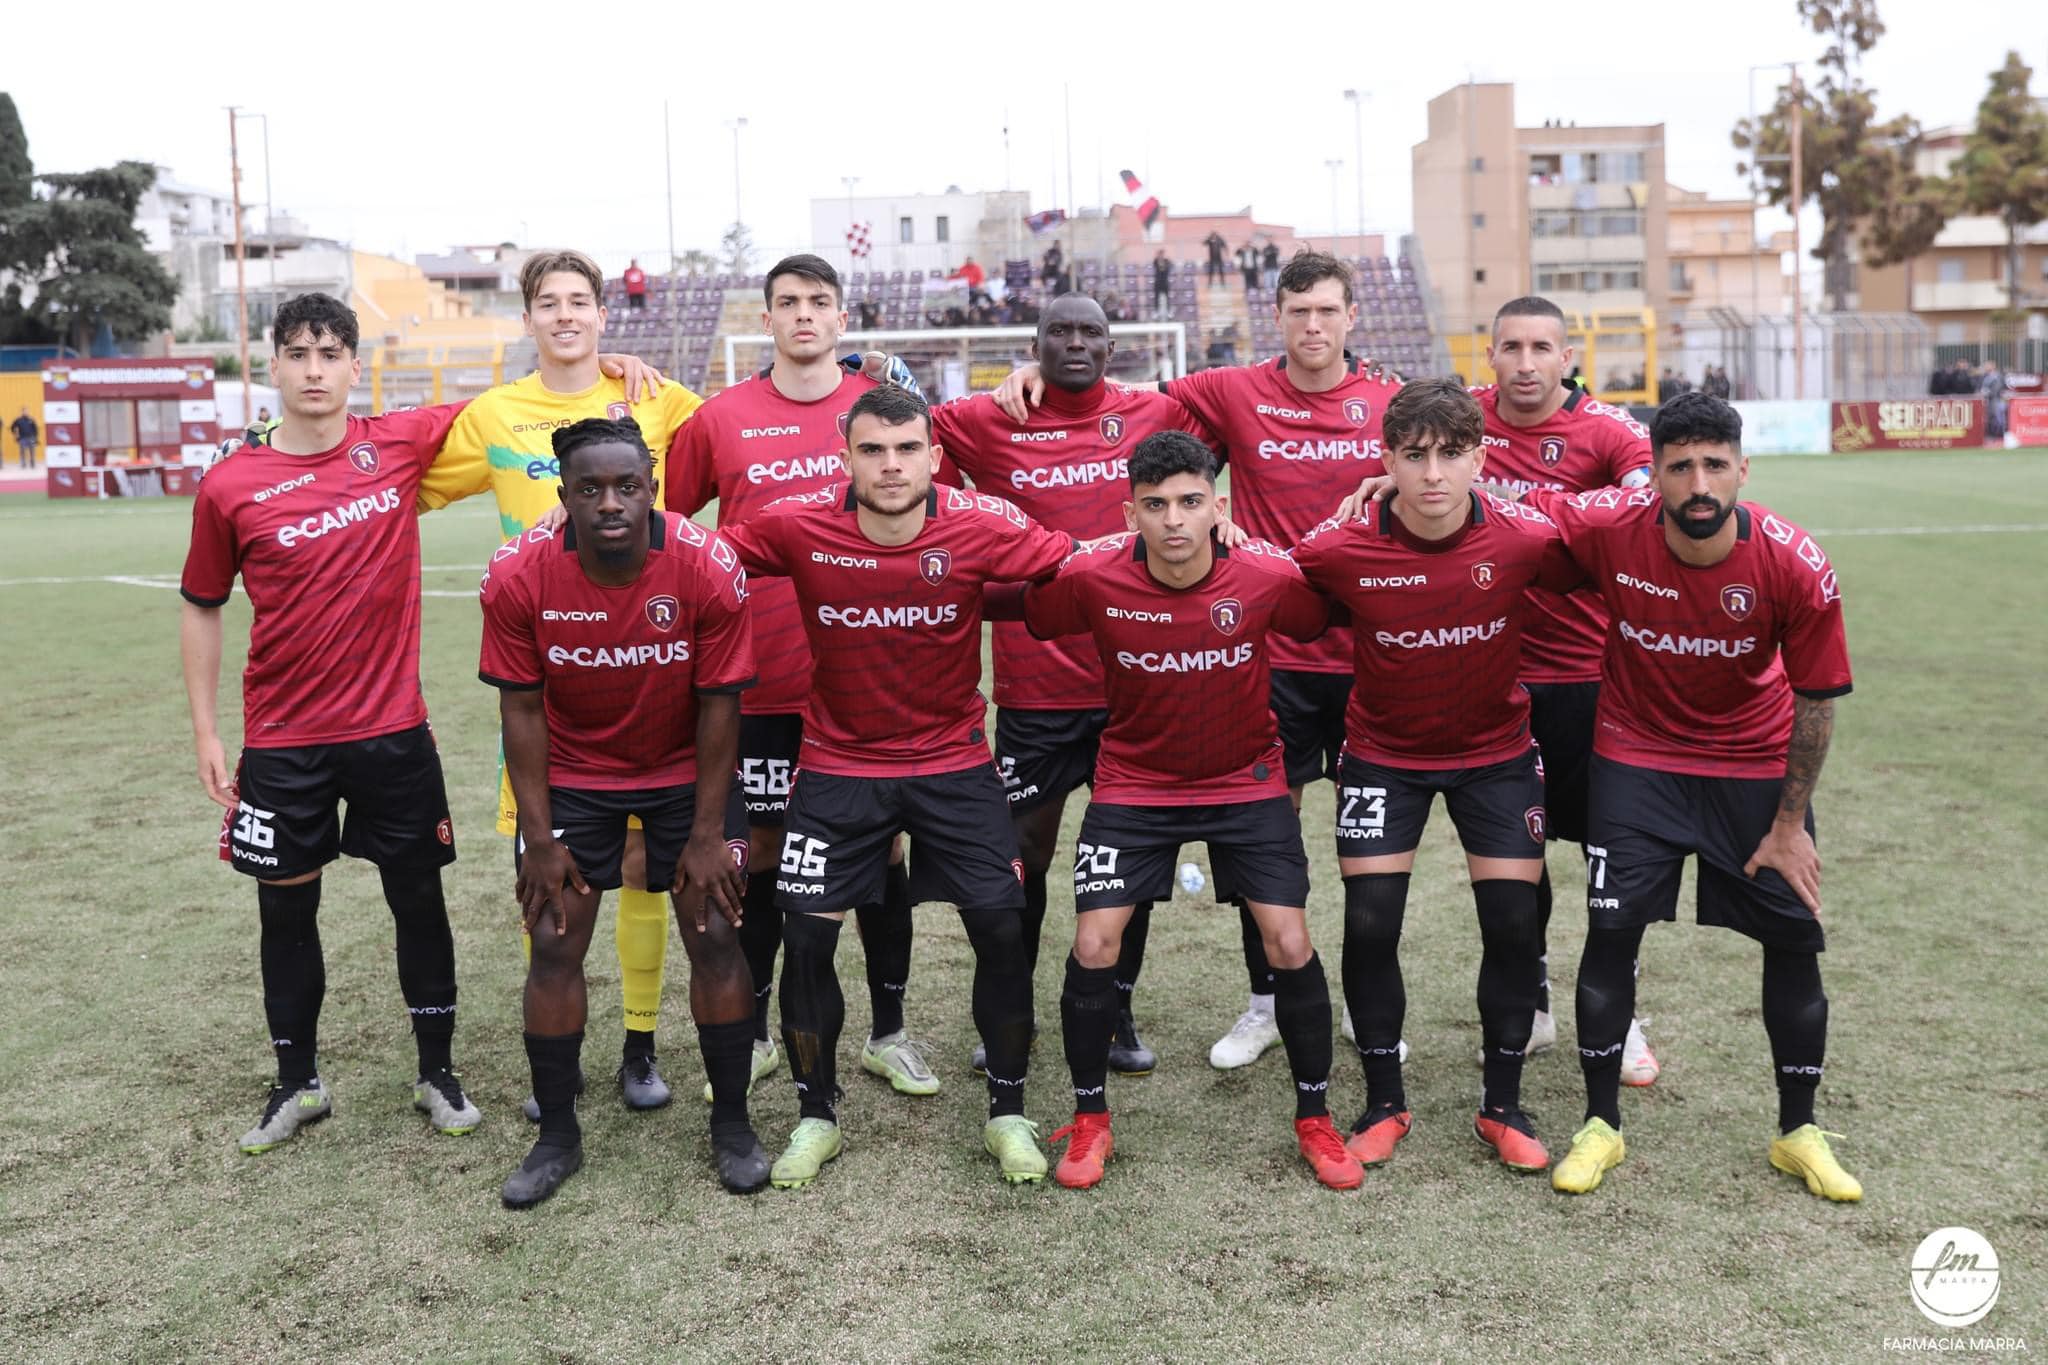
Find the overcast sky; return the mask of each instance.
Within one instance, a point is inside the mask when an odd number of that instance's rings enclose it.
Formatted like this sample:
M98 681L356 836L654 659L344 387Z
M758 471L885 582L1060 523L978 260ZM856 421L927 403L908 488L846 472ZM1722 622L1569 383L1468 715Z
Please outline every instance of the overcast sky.
M227 103L268 114L275 205L323 234L399 255L504 239L658 258L669 236L663 174L663 99L671 105L677 246L712 246L734 214L733 135L722 123L744 115L739 147L743 212L765 250L809 246L809 199L844 194L841 176L858 176L860 195L1022 187L1037 208L1069 205L1065 92L1071 89L1071 186L1082 206L1120 199L1116 171L1128 164L1177 212L1252 209L1261 219L1324 232L1331 223L1331 158L1339 158L1338 226L1356 222L1352 88L1364 88L1367 226L1397 234L1411 223L1410 147L1426 133L1426 100L1464 78L1514 81L1518 122L1665 123L1669 179L1686 188L1743 194L1727 132L1748 107L1747 66L1817 56L1822 44L1799 26L1792 0L1727 0L1711 5L1198 5L1011 6L1012 21L989 23L1005 6L796 2L680 5L390 4L249 7L246 25L208 24L219 13L116 2L85 7L14 5L0 41L37 170L75 170L128 157L167 164L181 181L227 188ZM1865 67L1885 116L1907 110L1928 126L1967 121L2008 48L2048 66L2048 5L2039 0L1974 0L1966 6L1890 0L1882 10L1890 29ZM245 194L263 200L261 129L244 123ZM1756 98L1767 105L1775 79L1759 73Z

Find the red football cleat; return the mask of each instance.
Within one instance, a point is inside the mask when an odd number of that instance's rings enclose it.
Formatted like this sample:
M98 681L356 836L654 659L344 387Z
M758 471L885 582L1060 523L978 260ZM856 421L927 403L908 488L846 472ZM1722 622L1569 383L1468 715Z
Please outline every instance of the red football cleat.
M1114 1146L1109 1112L1077 1112L1072 1122L1052 1133L1051 1142L1057 1143L1064 1138L1068 1139L1067 1149L1054 1171L1054 1178L1062 1186L1073 1189L1091 1188L1104 1179L1106 1160L1112 1155Z
M1475 1117L1475 1132L1480 1139L1495 1150L1502 1164L1517 1172L1536 1172L1548 1168L1549 1160L1547 1150L1538 1138L1514 1125L1516 1120L1525 1125L1529 1121L1517 1110L1497 1118L1490 1117L1483 1111Z
M1364 1180L1364 1171L1358 1160L1350 1153L1327 1115L1296 1120L1295 1126L1300 1150L1322 1184L1335 1189L1346 1190L1358 1188Z
M1404 1110L1390 1115L1373 1123L1361 1131L1354 1131L1346 1142L1346 1148L1355 1159L1367 1167L1383 1164L1391 1158L1395 1147L1412 1127L1412 1112Z

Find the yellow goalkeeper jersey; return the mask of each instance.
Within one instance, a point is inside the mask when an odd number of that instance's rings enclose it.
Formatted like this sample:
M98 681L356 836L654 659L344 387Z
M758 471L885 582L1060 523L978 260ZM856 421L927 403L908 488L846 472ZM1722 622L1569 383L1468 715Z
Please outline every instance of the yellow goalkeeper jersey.
M552 431L588 417L634 418L653 456L655 478L663 476L668 449L676 432L703 402L694 392L672 381L664 381L655 396L636 404L627 403L623 380L603 376L595 386L572 394L547 390L537 372L491 389L469 403L456 420L418 492L418 511L430 511L489 489L495 498L503 536L508 539L529 529L540 516L558 504L559 468L552 449Z

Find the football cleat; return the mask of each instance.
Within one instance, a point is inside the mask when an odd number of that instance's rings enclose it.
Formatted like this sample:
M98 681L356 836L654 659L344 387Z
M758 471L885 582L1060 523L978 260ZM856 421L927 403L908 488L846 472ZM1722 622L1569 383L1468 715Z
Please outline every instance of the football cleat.
M583 1155L579 1142L568 1148L536 1145L514 1173L501 1186L501 1200L506 1208L521 1209L536 1205L550 1197L582 1167Z
M772 1184L779 1189L794 1189L806 1186L816 1179L825 1163L836 1158L842 1152L843 1142L840 1127L831 1120L807 1117L799 1121L784 1152L773 1164L770 1176Z
M1108 1068L1124 1076L1139 1076L1151 1073L1157 1066L1157 1054L1138 1036L1131 1011L1125 1008L1120 1013L1108 1054Z
M1342 1190L1356 1189L1364 1182L1363 1164L1349 1151L1327 1114L1296 1120L1294 1125L1301 1154L1314 1171L1319 1182L1330 1188Z
M1281 1040L1273 1013L1262 1009L1247 1009L1236 1020L1227 1034L1213 1045L1209 1055L1210 1065L1219 1070L1238 1069L1252 1064Z
M1376 1166L1388 1161L1399 1143L1413 1127L1412 1112L1403 1110L1384 1115L1376 1121L1367 1122L1371 1111L1360 1119L1360 1127L1355 1129L1345 1143L1346 1148L1362 1166Z
M1483 1109L1475 1116L1474 1129L1478 1138L1495 1150L1502 1164L1515 1171L1527 1173L1543 1170L1550 1164L1547 1150L1533 1132L1533 1125L1519 1109L1493 1116Z
M1647 1017L1633 1018L1624 1043L1620 1072L1621 1084L1637 1087L1649 1086L1659 1077L1661 1066L1650 1048L1643 1033L1643 1026L1649 1022Z
M1114 1151L1110 1114L1106 1112L1077 1112L1072 1122L1054 1132L1051 1140L1055 1143L1067 1138L1067 1149L1054 1171L1054 1179L1062 1186L1073 1189L1091 1188L1103 1179L1106 1161Z
M772 1165L751 1125L743 1120L733 1123L712 1125L710 1135L712 1148L721 1184L730 1192L737 1194L752 1193L769 1182Z
M761 1079L777 1070L781 1063L780 1053L774 1040L755 1039L753 1046L753 1053L747 1093L751 1097L752 1090ZM708 1080L703 1089L703 1101L709 1104L713 1099L712 1088Z
M466 1135L473 1132L481 1122L482 1115L475 1105L464 1096L458 1074L443 1068L416 1080L413 1092L414 1107L429 1116L431 1125L439 1132L449 1135Z
M1569 1153L1552 1170L1552 1188L1564 1193L1581 1194L1594 1190L1601 1184L1604 1174L1618 1164L1627 1153L1622 1134L1598 1117L1588 1118L1574 1135Z
M261 1121L240 1139L240 1149L246 1154L255 1155L270 1151L292 1138L300 1128L320 1121L332 1113L331 1096L318 1076L298 1086L273 1085L269 1091Z
M1047 1172L1047 1161L1037 1142L1037 1125L1020 1115L1004 1115L987 1120L984 1132L984 1149L997 1160L1003 1181L1013 1184L1042 1182Z
M869 1039L862 1049L861 1064L864 1071L888 1080L895 1092L915 1096L928 1096L938 1092L942 1083L931 1070L924 1046L910 1039L905 1030L899 1030L885 1037Z
M629 1109L643 1111L661 1108L670 1103L672 1098L671 1089L659 1072L655 1053L637 1053L625 1057L617 1073L622 1098Z
M1769 1154L1770 1164L1779 1171L1801 1177L1812 1194L1837 1202L1860 1202L1863 1189L1857 1179L1843 1169L1833 1154L1825 1132L1809 1122L1772 1141Z

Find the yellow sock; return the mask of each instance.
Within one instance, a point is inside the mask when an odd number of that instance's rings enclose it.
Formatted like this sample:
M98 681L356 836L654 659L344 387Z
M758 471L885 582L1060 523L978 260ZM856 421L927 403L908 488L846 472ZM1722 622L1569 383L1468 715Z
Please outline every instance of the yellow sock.
M630 1031L654 1032L659 1014L669 923L668 903L664 895L622 887L619 893L616 937L621 976L625 1028Z

